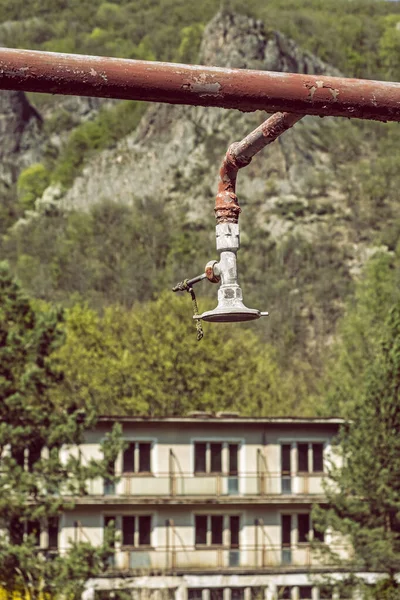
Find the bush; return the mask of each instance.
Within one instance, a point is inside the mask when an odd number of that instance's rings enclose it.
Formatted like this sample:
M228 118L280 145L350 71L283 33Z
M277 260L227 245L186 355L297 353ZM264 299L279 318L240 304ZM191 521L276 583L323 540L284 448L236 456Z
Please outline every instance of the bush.
M17 188L18 200L26 211L34 208L34 205L37 198L41 197L44 191L50 182L50 175L45 166L41 163L37 163L32 165L21 172L17 182Z

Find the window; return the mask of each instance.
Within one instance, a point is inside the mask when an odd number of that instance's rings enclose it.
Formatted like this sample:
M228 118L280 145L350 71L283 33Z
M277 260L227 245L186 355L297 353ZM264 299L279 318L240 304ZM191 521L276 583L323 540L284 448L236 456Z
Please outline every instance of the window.
M297 443L298 461L298 472L303 473L307 473L311 472L311 467L309 458L310 456L309 449L311 450L312 458L312 472L316 473L323 472L324 468L323 459L323 443L314 443L310 444L306 443Z
M231 516L230 519L230 547L233 548L239 548L239 531L240 521L239 516Z
M207 529L208 517L205 515L196 515L195 520L195 545L207 544Z
M323 472L324 468L323 463L323 444L321 443L314 443L316 444L312 444L313 460L313 472Z
M305 543L309 541L310 519L309 514L303 514L298 514L298 543Z
M124 515L119 518L115 516L104 516L104 528L109 531L115 541L115 535L117 527L121 527L121 537L122 545L135 547L140 546L151 546L151 534L152 524L151 515ZM114 525L114 531L110 528Z
M32 443L28 451L28 457L27 464L29 473L30 472L32 472L36 463L40 460L41 456L41 453L43 445L41 442L35 441L37 442Z
M281 447L281 466L282 474L286 475L290 475L291 469L291 445L289 444L283 444Z
M236 444L229 444L229 475L234 476L238 475L238 445Z
M188 600L202 600L202 589L200 588L188 588L187 593Z
M10 521L9 535L11 544L18 545L22 544L24 531L24 525L22 521L17 517L12 517Z
M219 442L195 442L194 447L194 470L195 474L200 474L211 473L218 474L223 472L223 468L222 461L224 444ZM227 444L228 475L237 476L238 474L238 455L239 445L235 443Z
M245 588L243 587L239 587L237 588L231 588L231 600L244 600L245 596Z
M310 586L299 586L299 599L302 600L312 600L312 587Z
M54 550L58 549L58 538L59 522L58 517L51 517L48 521L48 547L50 550Z
M309 472L308 453L308 444L304 443L300 443L297 445L298 457L298 472Z
M135 528L135 516L122 516L122 546L134 546Z
M212 588L209 590L210 600L223 600L223 588Z
M139 546L151 546L151 516L147 515L138 517L139 525L138 530L139 528Z
M195 545L213 545L220 546L224 544L223 538L224 524L224 515L195 515ZM229 519L225 523L229 528L229 547L235 549L239 548L240 517L236 515L233 515L225 518Z
M124 451L123 456L123 473L151 473L151 442L131 442Z
M291 593L292 588L287 586L283 586L278 588L278 600L290 600L292 596Z
M213 473L222 473L222 443L210 443L211 464L210 471Z
M137 516L129 515L122 515L122 546L151 546L151 515L141 515Z
M211 545L223 545L223 515L211 515Z
M281 520L282 518L282 546L290 546L291 544L291 538L292 520L291 515L282 515Z

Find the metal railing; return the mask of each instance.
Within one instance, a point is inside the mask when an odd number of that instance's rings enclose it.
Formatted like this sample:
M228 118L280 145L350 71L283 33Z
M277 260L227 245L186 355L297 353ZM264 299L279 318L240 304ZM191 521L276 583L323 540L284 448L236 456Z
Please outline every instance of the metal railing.
M88 495L97 495L127 497L146 497L153 496L176 497L199 497L203 496L212 497L234 497L243 496L248 497L286 495L324 495L323 482L326 475L322 473L304 473L289 475L283 475L279 473L246 473L238 475L218 474L220 473L199 475L176 473L174 474L158 474L154 475L124 474L119 477L117 482L111 483L101 479L97 479L88 483Z
M334 567L335 563L331 559L313 551L308 543L292 547L272 546L244 546L239 548L219 547L207 547L187 548L183 547L137 548L123 548L115 552L110 561L110 570L146 572L195 571L217 571L233 569L250 570L268 569L325 568ZM346 556L348 549L344 546L334 548L343 556Z

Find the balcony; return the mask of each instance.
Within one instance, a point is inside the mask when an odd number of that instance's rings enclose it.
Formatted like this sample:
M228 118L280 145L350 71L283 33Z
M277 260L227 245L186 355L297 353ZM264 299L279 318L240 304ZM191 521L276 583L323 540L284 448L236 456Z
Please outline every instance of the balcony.
M292 571L302 569L322 569L337 568L334 564L330 565L328 560L316 555L307 543L291 548L283 548L279 546L249 546L238 549L222 548L192 548L176 547L153 549L123 549L116 552L110 564L110 571L125 571L144 574L157 573L242 571L275 571L279 569L285 571ZM344 548L334 548L344 554L346 550Z
M222 474L213 474L199 475L176 473L172 474L150 475L123 474L116 483L110 483L99 479L89 482L87 501L92 497L100 497L104 500L111 499L119 501L129 498L130 501L151 498L161 501L171 502L178 501L197 501L202 498L213 499L217 502L235 501L236 502L252 500L263 502L267 496L270 502L275 498L277 502L292 502L295 495L298 500L309 501L309 496L316 498L324 495L322 482L324 478L324 473L313 474L308 473L285 476L279 474L263 473L241 474L237 476Z

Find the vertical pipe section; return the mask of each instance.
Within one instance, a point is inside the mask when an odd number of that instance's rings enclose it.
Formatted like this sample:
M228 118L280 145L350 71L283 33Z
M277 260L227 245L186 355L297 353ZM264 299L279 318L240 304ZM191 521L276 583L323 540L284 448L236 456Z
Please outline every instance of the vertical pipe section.
M215 211L217 223L229 222L234 223L238 223L239 215L241 211L236 193L236 182L238 171L249 164L255 154L274 141L283 133L289 129L303 117L303 115L285 112L278 112L270 117L241 141L232 143L228 149L219 172L219 177L218 192L216 198Z

